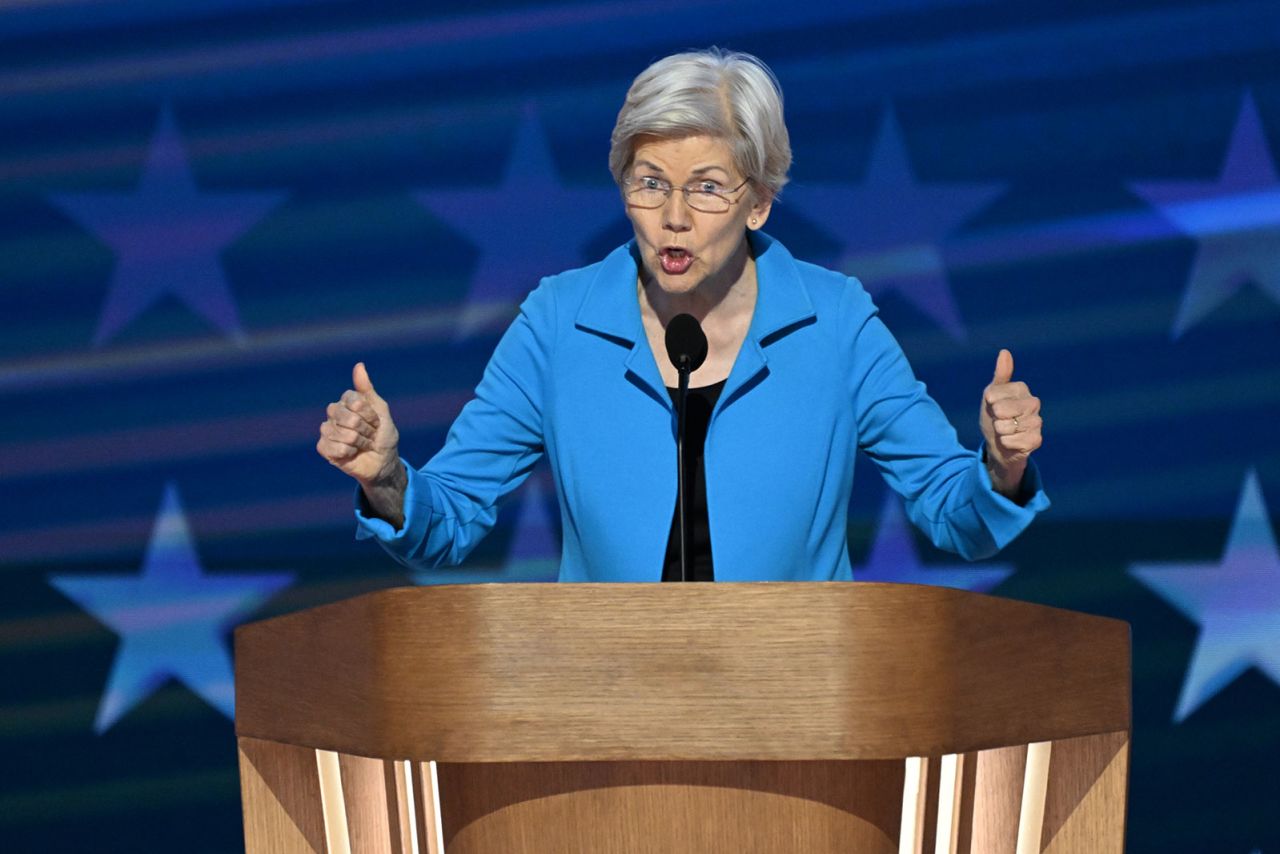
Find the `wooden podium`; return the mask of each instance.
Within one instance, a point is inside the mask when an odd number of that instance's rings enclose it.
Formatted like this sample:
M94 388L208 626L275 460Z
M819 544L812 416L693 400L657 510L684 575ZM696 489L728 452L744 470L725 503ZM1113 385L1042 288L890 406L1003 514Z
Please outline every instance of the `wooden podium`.
M479 854L970 852L974 854L1123 851L1130 718L1130 631L1124 622L945 588L871 583L500 584L392 589L241 627L236 632L236 716L247 852L365 852Z

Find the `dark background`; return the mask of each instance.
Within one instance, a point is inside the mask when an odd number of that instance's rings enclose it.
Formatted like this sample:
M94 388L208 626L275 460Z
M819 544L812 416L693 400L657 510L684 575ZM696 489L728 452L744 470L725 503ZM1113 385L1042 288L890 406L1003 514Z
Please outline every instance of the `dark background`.
M1280 851L1280 564L1273 537L1280 490L1280 6L1274 2L742 2L384 3L194 0L176 4L30 1L0 10L0 662L0 833L9 851L237 851L242 845L226 644L231 625L406 582L553 579L558 552L555 501L546 476L531 479L463 569L411 579L371 544L354 542L350 484L312 450L324 406L350 384L350 365L361 358L398 416L406 455L421 463L438 447L520 299L542 275L595 260L630 234L607 169L608 134L630 79L660 55L712 43L761 55L785 90L795 167L767 229L800 257L862 276L922 378L970 445L977 441L977 399L1003 346L1045 406L1045 447L1036 455L1054 506L997 559L995 594L1122 618L1133 624L1134 720L1128 851ZM849 521L855 576L898 518L871 466L861 464ZM914 536L896 540L897 558L943 575L958 562Z

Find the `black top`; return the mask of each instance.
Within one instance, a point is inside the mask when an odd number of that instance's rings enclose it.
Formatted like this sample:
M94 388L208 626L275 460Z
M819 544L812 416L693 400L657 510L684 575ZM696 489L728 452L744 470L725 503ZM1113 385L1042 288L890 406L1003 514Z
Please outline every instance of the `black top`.
M690 512L690 543L688 556L691 581L714 581L714 576L706 492L704 457L703 453L711 414L725 384L725 380L711 385L689 389L686 403L684 452L687 469L685 496ZM679 522L677 511L673 511L673 518L662 573L662 581L681 581L679 554ZM667 387L673 403L677 401L678 389Z

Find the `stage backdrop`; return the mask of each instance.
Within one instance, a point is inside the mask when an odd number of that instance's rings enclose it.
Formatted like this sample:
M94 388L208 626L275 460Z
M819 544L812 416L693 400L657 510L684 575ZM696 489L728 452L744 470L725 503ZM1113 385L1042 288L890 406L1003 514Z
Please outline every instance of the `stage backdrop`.
M363 359L398 419L407 456L421 463L438 447L518 303L543 275L596 260L630 235L605 163L611 126L630 79L656 57L711 43L760 54L783 84L796 163L768 227L800 257L861 276L916 368L968 444L976 443L978 402L1002 346L1045 404L1045 446L1037 455L1053 508L995 561L964 566L905 527L899 503L868 464L860 463L848 540L856 577L953 585L1121 618L1133 623L1135 690L1130 852L1280 852L1280 553L1280 7L1272 0L1036 3L944 0L782 4L735 0L392 3L202 0L174 3L19 0L0 11L0 653L0 838L6 851L236 851L241 845L229 638L233 625L397 584L554 578L559 536L553 489L541 470L505 507L497 528L461 569L413 578L353 533L351 484L312 450L325 405L349 385L352 362Z

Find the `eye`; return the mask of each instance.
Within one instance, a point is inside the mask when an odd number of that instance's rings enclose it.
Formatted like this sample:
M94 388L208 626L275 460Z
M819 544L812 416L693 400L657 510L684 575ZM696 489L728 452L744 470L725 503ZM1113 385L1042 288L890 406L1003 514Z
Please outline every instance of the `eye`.
M718 182L713 180L706 179L696 183L693 188L696 192L716 194L722 193L724 190L723 186Z
M636 179L636 188L646 190L662 190L666 189L666 183L658 178L651 176L641 176Z

